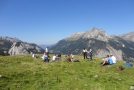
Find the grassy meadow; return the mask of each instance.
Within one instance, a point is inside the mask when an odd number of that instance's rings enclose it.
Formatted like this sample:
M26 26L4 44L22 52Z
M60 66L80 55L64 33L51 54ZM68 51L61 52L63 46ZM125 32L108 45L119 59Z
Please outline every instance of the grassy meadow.
M41 58L35 59L30 56L32 55L20 55L18 56L0 56L0 90L129 90L130 86L134 84L134 67L128 67L124 66L125 61L117 61L117 64L104 66L101 67L99 64L101 61L101 59L94 57L92 61L83 59L83 56L75 56L75 60L76 59L80 60L80 62L68 62L64 61L64 54L62 57L62 61L48 62L43 62ZM125 69L121 71L118 70L119 65L120 67L122 65ZM43 55L39 55L40 58ZM50 55L51 57L52 59L52 55Z

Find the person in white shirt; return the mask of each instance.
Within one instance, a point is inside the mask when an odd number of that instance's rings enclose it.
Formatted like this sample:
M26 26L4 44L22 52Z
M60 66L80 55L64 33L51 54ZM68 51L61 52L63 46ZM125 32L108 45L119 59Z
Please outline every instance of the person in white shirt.
M116 63L116 57L115 56L111 54L112 55L110 55L113 61L113 63Z
M52 57L52 61L55 61L56 59L56 54Z
M37 58L36 54L34 52L32 55L33 58Z
M73 61L74 57L73 53L72 55L71 53L71 61Z
M90 60L92 60L92 49L90 47L88 52L90 57Z
M49 54L48 47L46 47L45 51L48 55Z
M49 62L48 56L46 52L45 52L43 56L41 57L45 62Z
M83 48L83 52L84 60L85 58L88 59L87 56L87 49Z

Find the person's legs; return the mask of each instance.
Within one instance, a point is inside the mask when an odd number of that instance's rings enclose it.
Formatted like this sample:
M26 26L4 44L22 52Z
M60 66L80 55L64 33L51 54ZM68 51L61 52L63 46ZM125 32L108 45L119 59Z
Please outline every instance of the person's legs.
M90 59L87 57L87 51L85 54L86 59Z
M89 56L90 56L90 60L92 60L92 53L90 53Z
M107 64L107 61L105 59L103 62L103 66Z
M87 54L83 53L84 57L85 60L86 55Z

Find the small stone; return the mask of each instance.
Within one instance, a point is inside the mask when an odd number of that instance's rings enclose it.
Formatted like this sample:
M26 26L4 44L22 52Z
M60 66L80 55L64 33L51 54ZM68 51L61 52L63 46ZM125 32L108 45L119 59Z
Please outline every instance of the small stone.
M130 90L134 90L134 86L130 86Z
M93 76L96 78L99 76L97 75Z

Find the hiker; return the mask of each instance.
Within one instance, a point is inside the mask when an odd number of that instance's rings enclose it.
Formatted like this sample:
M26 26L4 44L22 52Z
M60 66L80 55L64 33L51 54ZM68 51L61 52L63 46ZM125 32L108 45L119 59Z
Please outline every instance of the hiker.
M83 48L83 52L84 60L85 58L88 59L87 56L87 49Z
M33 58L37 58L37 56L34 52L32 55Z
M45 54L41 57L44 61L45 62L49 62L48 56L46 52L43 53Z
M56 60L61 60L61 53L60 53L56 56Z
M48 56L49 54L48 47L46 47L45 51L47 54Z
M70 62L71 62L71 58L70 55L67 55L66 60Z
M52 61L55 61L56 59L56 54L52 57Z
M115 56L111 54L110 56L111 56L113 63L114 65L116 62L116 57Z
M92 49L90 48L88 52L89 54L90 60L92 60Z
M107 65L112 65L113 63L112 59L108 54L107 56L104 60L103 58L103 62L101 62L101 64L102 66Z
M71 53L71 61L73 61L74 57L73 53L72 55Z

